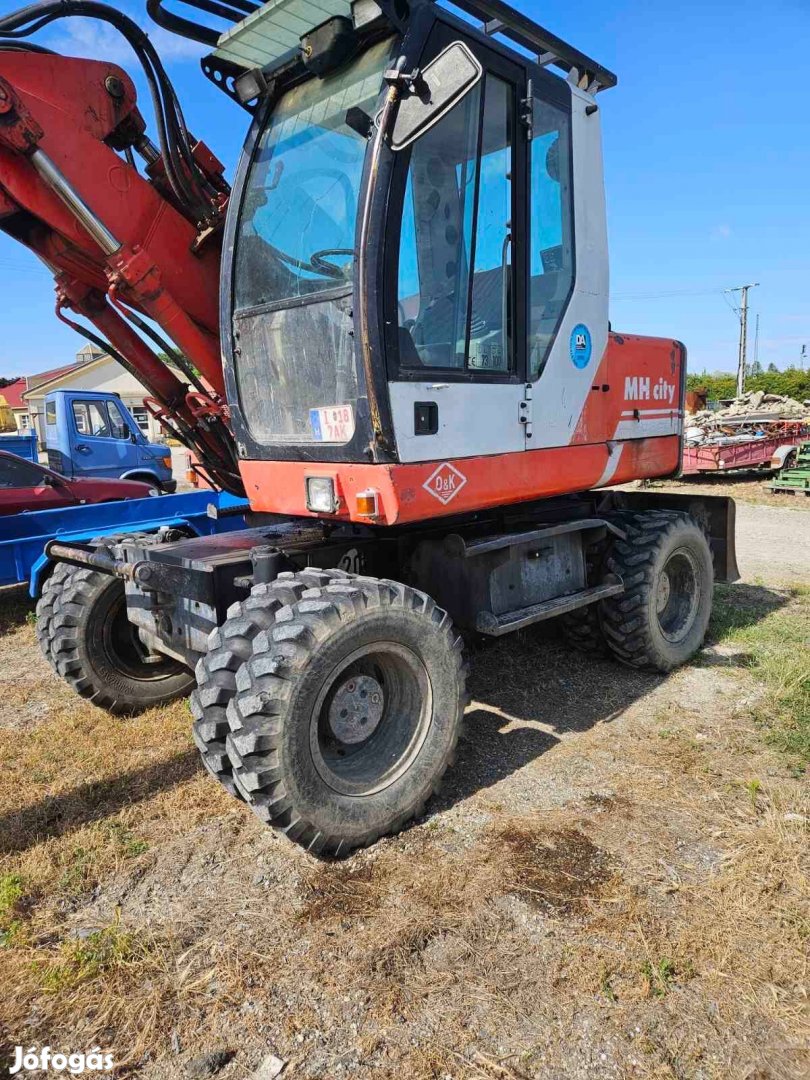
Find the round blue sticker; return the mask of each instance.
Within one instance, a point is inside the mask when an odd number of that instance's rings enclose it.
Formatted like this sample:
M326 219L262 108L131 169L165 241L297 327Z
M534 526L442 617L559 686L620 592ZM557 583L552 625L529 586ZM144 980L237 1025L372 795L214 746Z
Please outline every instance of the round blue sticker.
M573 364L579 369L584 369L590 362L592 350L592 343L591 334L587 326L583 324L578 324L572 329L570 340L570 353Z

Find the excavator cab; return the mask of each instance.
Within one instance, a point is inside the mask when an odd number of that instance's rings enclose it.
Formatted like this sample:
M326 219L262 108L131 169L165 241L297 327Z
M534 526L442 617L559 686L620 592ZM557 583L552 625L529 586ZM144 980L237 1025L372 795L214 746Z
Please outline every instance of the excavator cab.
M575 439L597 448L582 469L582 486L593 485L605 470L621 386L611 386L604 363L608 344L608 265L597 90L615 84L615 76L501 3L464 2L483 29L430 2L403 6L334 0L332 18L303 34L294 59L286 48L284 5L267 4L221 39L213 62L255 65L236 79L235 92L255 93L255 115L229 208L221 311L229 404L248 495L257 510L313 513L388 523L546 493L542 484L526 484L526 452L566 447ZM400 479L417 462L429 466L406 506ZM491 470L493 456L499 458L497 488L479 470ZM670 416L671 454L677 456L677 417ZM436 466L449 465L425 487Z

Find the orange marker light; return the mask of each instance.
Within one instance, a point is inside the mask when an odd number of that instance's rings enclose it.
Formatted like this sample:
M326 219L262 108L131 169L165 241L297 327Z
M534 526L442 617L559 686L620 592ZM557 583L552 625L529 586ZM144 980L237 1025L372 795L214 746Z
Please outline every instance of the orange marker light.
M378 500L378 492L373 489L368 489L356 494L356 512L358 516L373 518L379 517Z

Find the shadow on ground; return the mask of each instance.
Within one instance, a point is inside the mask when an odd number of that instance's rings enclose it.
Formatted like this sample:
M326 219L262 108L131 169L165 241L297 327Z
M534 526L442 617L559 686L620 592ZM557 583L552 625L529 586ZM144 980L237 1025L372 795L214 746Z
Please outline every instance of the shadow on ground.
M471 704L465 718L465 738L460 742L456 767L449 773L440 797L431 804L432 811L445 809L483 789L491 787L554 747L563 737L583 733L600 724L609 723L666 680L667 676L630 669L612 660L586 656L568 647L554 621L492 643L479 645L471 654L469 687ZM706 643L713 644L731 632L754 625L789 602L789 593L752 585L723 585L716 588L715 607ZM735 659L723 659L723 667L744 666L748 657L741 651ZM712 664L711 659L698 656L700 666Z
M29 596L26 585L0 587L0 635L13 631L26 623L32 615L36 607L36 601Z
M158 793L190 779L203 767L196 749L183 752L165 760L106 779L88 783L54 796L47 796L39 801L0 817L0 854L20 853L50 838L63 835L91 822L105 819L119 812L122 808L144 801Z
M609 660L588 657L568 648L554 622L476 647L472 652L469 688L472 706L465 716L466 735L460 743L457 765L448 776L442 795L431 803L431 812L441 811L502 780L554 747L564 737L586 732L598 724L609 723L663 682L666 676L636 671ZM203 767L195 749L169 759L48 797L0 818L0 853L20 852L50 837L61 835L92 821L101 820L191 778ZM785 604L790 595L757 585L718 586L709 640L714 642L728 632L755 624ZM25 622L32 603L22 590L5 590L12 603L0 605L0 629Z

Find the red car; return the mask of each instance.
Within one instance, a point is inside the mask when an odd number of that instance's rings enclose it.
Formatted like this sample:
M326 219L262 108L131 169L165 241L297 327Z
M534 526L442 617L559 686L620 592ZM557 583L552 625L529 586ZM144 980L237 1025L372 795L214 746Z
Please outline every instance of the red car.
M139 481L105 478L90 478L68 479L38 464L32 463L6 451L0 451L0 516L27 511L54 509L90 503L100 503L161 495L157 487Z

